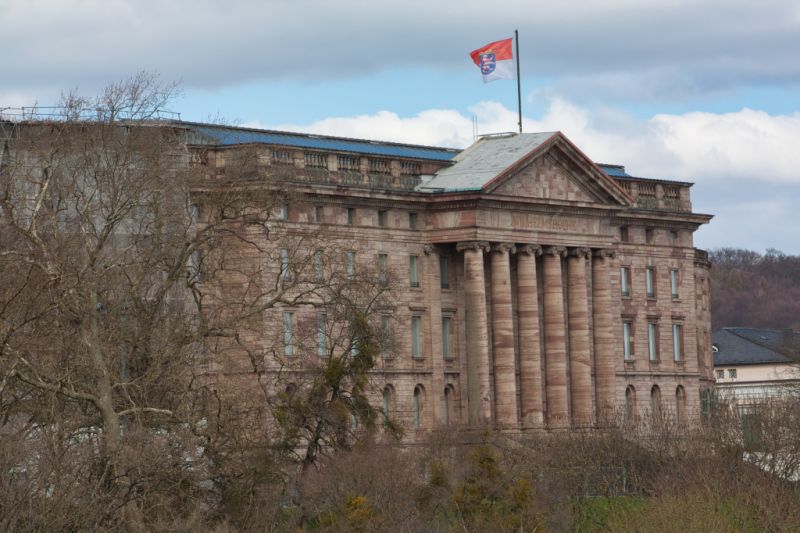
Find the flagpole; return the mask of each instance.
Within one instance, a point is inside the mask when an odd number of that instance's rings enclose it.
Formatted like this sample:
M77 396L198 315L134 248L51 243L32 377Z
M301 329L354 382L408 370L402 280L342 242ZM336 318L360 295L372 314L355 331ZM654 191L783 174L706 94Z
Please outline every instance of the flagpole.
M522 120L521 97L521 88L520 71L519 48L519 43L518 30L515 29L516 61L517 86L518 100L518 119L519 133L522 133Z

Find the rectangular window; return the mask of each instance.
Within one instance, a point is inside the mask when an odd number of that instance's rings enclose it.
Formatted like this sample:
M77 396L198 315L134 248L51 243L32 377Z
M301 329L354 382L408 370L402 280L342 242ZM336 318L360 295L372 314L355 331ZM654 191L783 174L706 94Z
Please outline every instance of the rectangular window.
M281 263L280 268L280 278L283 280L288 280L290 275L289 268L289 250L283 247L280 251L280 259Z
M682 361L683 357L682 348L683 344L682 331L682 324L673 324L672 328L673 338L673 348L674 360L677 362Z
M620 241L623 242L629 242L629 231L627 226L621 226L620 229Z
M632 323L627 321L623 323L623 349L624 359L628 361L632 360L633 356L632 328Z
M440 276L440 286L445 289L449 288L448 260L447 256L441 255L439 256Z
M648 352L650 361L658 361L658 335L657 324L654 322L648 322Z
M288 220L289 211L289 207L288 204L283 204L280 209L280 214L279 212L280 220Z
M322 250L316 250L314 254L314 265L315 277L317 281L323 280L324 276Z
M388 315L382 315L381 342L381 353L383 358L388 358L391 356L390 349L390 336L391 332L390 327L390 323L391 317Z
M412 229L417 229L418 215L417 213L409 213L409 228Z
M326 323L326 314L320 311L317 316L317 343L318 355L320 358L324 358L328 357Z
M621 293L623 297L630 297L630 267L623 266L621 268L620 279Z
M421 317L416 315L412 317L411 327L412 341L412 358L421 358L421 342L420 338L421 332Z
M719 379L724 379L725 375L725 374L724 370L717 370L716 373L716 378Z
M647 267L646 272L646 294L648 298L655 298L656 293L655 290L655 267Z
M293 313L288 311L283 313L284 342L284 356L290 357L294 355L293 336Z
M323 216L323 208L320 206L315 206L314 211L314 218L315 222L320 223L322 222Z
M352 251L348 251L346 254L346 274L348 279L353 279L355 272L355 266L356 252Z
M673 268L670 272L670 277L671 293L672 299L679 299L678 280L678 270Z
M346 222L349 226L354 224L355 214L355 208L346 208Z
M388 258L387 254L378 254L378 264L379 278L379 282L381 286L386 286L388 283Z
M379 227L385 227L387 224L387 211L383 210L379 210L378 213L378 223Z
M732 379L736 379L737 377L737 369L728 369L728 377Z
M654 229L650 228L646 228L645 233L646 242L649 244L653 244L655 241L654 233Z
M412 254L409 258L409 279L411 287L419 287L418 264L418 256Z
M442 317L442 354L444 359L448 359L452 357L451 352L450 340L451 330L451 317Z

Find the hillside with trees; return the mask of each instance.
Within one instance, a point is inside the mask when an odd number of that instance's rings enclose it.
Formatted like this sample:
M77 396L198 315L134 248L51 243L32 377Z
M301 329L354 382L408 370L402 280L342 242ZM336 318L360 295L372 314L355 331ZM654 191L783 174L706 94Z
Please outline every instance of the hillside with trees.
M711 273L711 304L712 326L714 330L727 326L743 326L776 329L791 328L800 331L800 256L788 255L770 248L764 255L748 250L732 248L721 248L710 251L710 258L713 265Z

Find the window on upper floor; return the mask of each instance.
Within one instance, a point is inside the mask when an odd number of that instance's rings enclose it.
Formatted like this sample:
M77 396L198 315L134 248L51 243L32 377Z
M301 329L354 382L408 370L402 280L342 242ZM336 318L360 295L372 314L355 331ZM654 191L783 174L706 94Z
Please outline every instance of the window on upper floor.
M351 208L350 207L346 208L346 223L349 225L353 225L355 222L355 208Z
M650 244L654 244L655 242L655 230L652 228L646 228L645 231L645 238L647 243Z
M378 254L378 272L379 282L381 286L386 286L388 283L388 255L383 253Z
M622 266L620 272L620 281L621 295L624 297L631 297L630 284L631 271L629 266Z
M284 356L290 357L294 355L293 321L293 313L288 311L283 313L283 326L284 348Z
M655 267L646 267L646 294L647 298L656 298L656 280Z
M421 343L421 338L422 318L418 315L413 315L411 321L411 354L413 358L422 358Z
M451 317L445 315L442 319L442 354L444 359L449 359L452 357L451 350Z
M679 288L678 279L679 273L678 269L671 269L670 273L670 277L671 295L672 299L679 299Z
M672 328L673 338L673 349L674 361L679 362L683 361L683 331L682 324L673 324Z
M450 288L449 287L448 257L445 255L439 255L440 277L440 287L444 289Z
M410 213L409 214L409 228L412 229L417 229L418 219L418 214L414 212Z
M315 206L314 209L314 221L320 224L323 220L323 208L320 206Z
M716 378L719 379L724 379L725 375L725 371L723 370L716 370Z
M381 227L386 227L387 223L387 211L385 210L379 210L378 213L378 226Z
M620 237L620 241L625 243L630 242L629 239L629 228L626 226L621 226L619 229Z
M633 336L632 334L633 326L632 322L627 320L623 322L623 353L625 361L629 361L633 359Z
M737 377L737 369L728 369L728 377L731 379L736 379Z
M417 255L410 255L409 258L409 281L411 287L420 287L419 278L418 265L419 259Z
M659 360L658 346L658 324L655 322L648 322L648 354L650 362L654 362Z
M348 251L346 254L346 274L348 279L353 279L355 274L356 252L354 251Z

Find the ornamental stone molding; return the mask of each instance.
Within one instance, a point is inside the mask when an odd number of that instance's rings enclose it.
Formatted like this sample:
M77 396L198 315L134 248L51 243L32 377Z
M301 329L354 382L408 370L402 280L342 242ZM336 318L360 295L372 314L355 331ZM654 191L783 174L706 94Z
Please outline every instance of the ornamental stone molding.
M425 244L423 250L423 251L425 255L429 255L434 252L435 248L433 244Z
M568 256L577 258L588 259L591 255L591 249L586 247L578 247L576 248L570 248L568 252Z
M601 259L611 259L615 257L615 253L613 249L605 248L597 249L593 250L593 257Z
M566 257L567 251L566 247L562 246L548 246L543 249L543 255L548 256L555 256Z
M466 250L470 250L486 252L490 251L490 243L485 241L466 241L464 242L457 243L456 248L457 252L462 252Z
M508 252L515 253L516 249L515 245L512 243L507 243L504 242L492 244L491 249L492 252L497 252L504 253Z
M515 254L528 254L534 256L538 256L542 255L543 251L541 245L529 244L524 244L515 247Z

